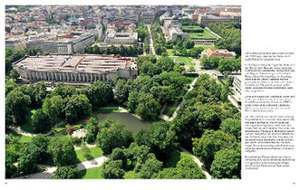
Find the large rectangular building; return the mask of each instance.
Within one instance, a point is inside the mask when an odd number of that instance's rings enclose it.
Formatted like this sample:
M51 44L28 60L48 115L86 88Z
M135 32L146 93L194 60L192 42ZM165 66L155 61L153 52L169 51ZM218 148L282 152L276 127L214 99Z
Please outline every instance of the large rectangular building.
M111 80L115 77L123 78L128 79L134 79L137 75L137 66L132 58L124 57L101 56L93 55L89 55L67 56L58 55L56 56L31 56L24 59L15 64L14 67L18 72L23 80L32 81L41 81L62 82L85 83L90 83L99 80Z
M66 38L66 37L58 39L39 39L29 40L27 43L27 47L30 48L34 48L41 49L43 53L56 54L66 54L83 53L86 47L91 45L95 42L96 36L94 33L83 33L85 34L75 35L71 35Z

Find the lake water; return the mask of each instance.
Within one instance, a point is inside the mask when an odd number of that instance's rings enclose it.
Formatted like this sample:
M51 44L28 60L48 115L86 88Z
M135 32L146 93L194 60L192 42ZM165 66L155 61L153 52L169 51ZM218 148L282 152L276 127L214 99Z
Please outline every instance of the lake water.
M112 113L99 113L98 116L100 122L103 120L108 119L112 119L110 120L116 121L124 125L125 125L126 129L127 129L134 134L135 134L143 129L145 130L149 130L151 126L151 122L149 122L143 121L137 118L130 113L114 112L110 112Z

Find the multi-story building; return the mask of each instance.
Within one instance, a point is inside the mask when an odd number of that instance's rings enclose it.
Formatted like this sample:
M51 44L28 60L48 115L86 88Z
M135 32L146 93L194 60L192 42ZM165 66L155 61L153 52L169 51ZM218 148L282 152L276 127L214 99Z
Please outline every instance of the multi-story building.
M207 50L203 51L201 55L203 56L210 57L214 57L229 58L234 58L236 55L236 53L231 51L229 51L226 49L205 49Z
M155 10L151 9L153 10L147 10L141 11L140 17L140 21L141 20L146 24L150 24L154 22L155 18Z
M90 45L92 45L95 41L95 33L85 33L83 34L77 35L73 35L73 34L60 38L60 37L52 39L38 39L28 40L27 45L28 48L34 48L41 49L43 53L56 54L68 54L79 53L83 53L85 48Z
M104 42L111 45L120 45L118 44L125 45L133 45L137 43L138 37L137 33L135 32L121 32L112 31L108 32L105 38Z
M232 89L233 93L232 98L236 101L239 106L241 105L241 75L234 75L233 85Z
M164 19L164 21L163 25L162 30L165 36L166 40L167 41L176 40L178 36L184 37L186 34L181 30L181 26L178 20L168 19Z
M220 23L236 21L240 21L240 19L232 16L224 16L208 15L202 15L204 16L199 16L199 23L203 26L207 26L212 23Z
M97 80L111 80L116 77L128 79L134 79L137 75L137 66L132 58L124 57L101 56L93 55L80 55L74 56L60 55L50 56L33 56L27 57L14 64L14 67L20 75L23 80L30 81L68 82L73 83L88 83L93 82Z

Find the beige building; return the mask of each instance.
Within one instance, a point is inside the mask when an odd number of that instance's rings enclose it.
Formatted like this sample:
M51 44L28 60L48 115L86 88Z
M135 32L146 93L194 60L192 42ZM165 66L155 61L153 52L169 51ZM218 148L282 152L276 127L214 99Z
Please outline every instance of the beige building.
M88 83L93 82L99 80L111 80L115 77L123 78L128 79L134 79L137 75L137 67L132 58L124 57L101 56L93 55L89 55L67 56L57 55L59 56L31 56L24 59L15 64L14 67L18 72L23 80L32 81L44 81L59 82Z

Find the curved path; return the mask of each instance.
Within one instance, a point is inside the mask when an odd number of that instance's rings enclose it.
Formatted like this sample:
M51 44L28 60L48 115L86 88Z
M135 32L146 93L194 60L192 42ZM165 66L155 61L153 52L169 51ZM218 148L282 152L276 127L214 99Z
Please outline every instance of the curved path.
M202 161L197 157L192 154L187 150L181 147L179 148L184 152L188 153L192 158L195 163L199 166L199 169L200 167L206 177L206 179L212 179L212 177L207 171L203 169L203 165L204 165Z
M25 176L21 176L16 179L50 179L53 177L55 170L56 172L57 167L46 167L46 170L42 172L31 174ZM92 160L82 161L84 162L79 163L76 165L79 170L82 170L91 168L100 167L104 162L108 160L108 157L104 156L102 156L97 158L96 158Z

